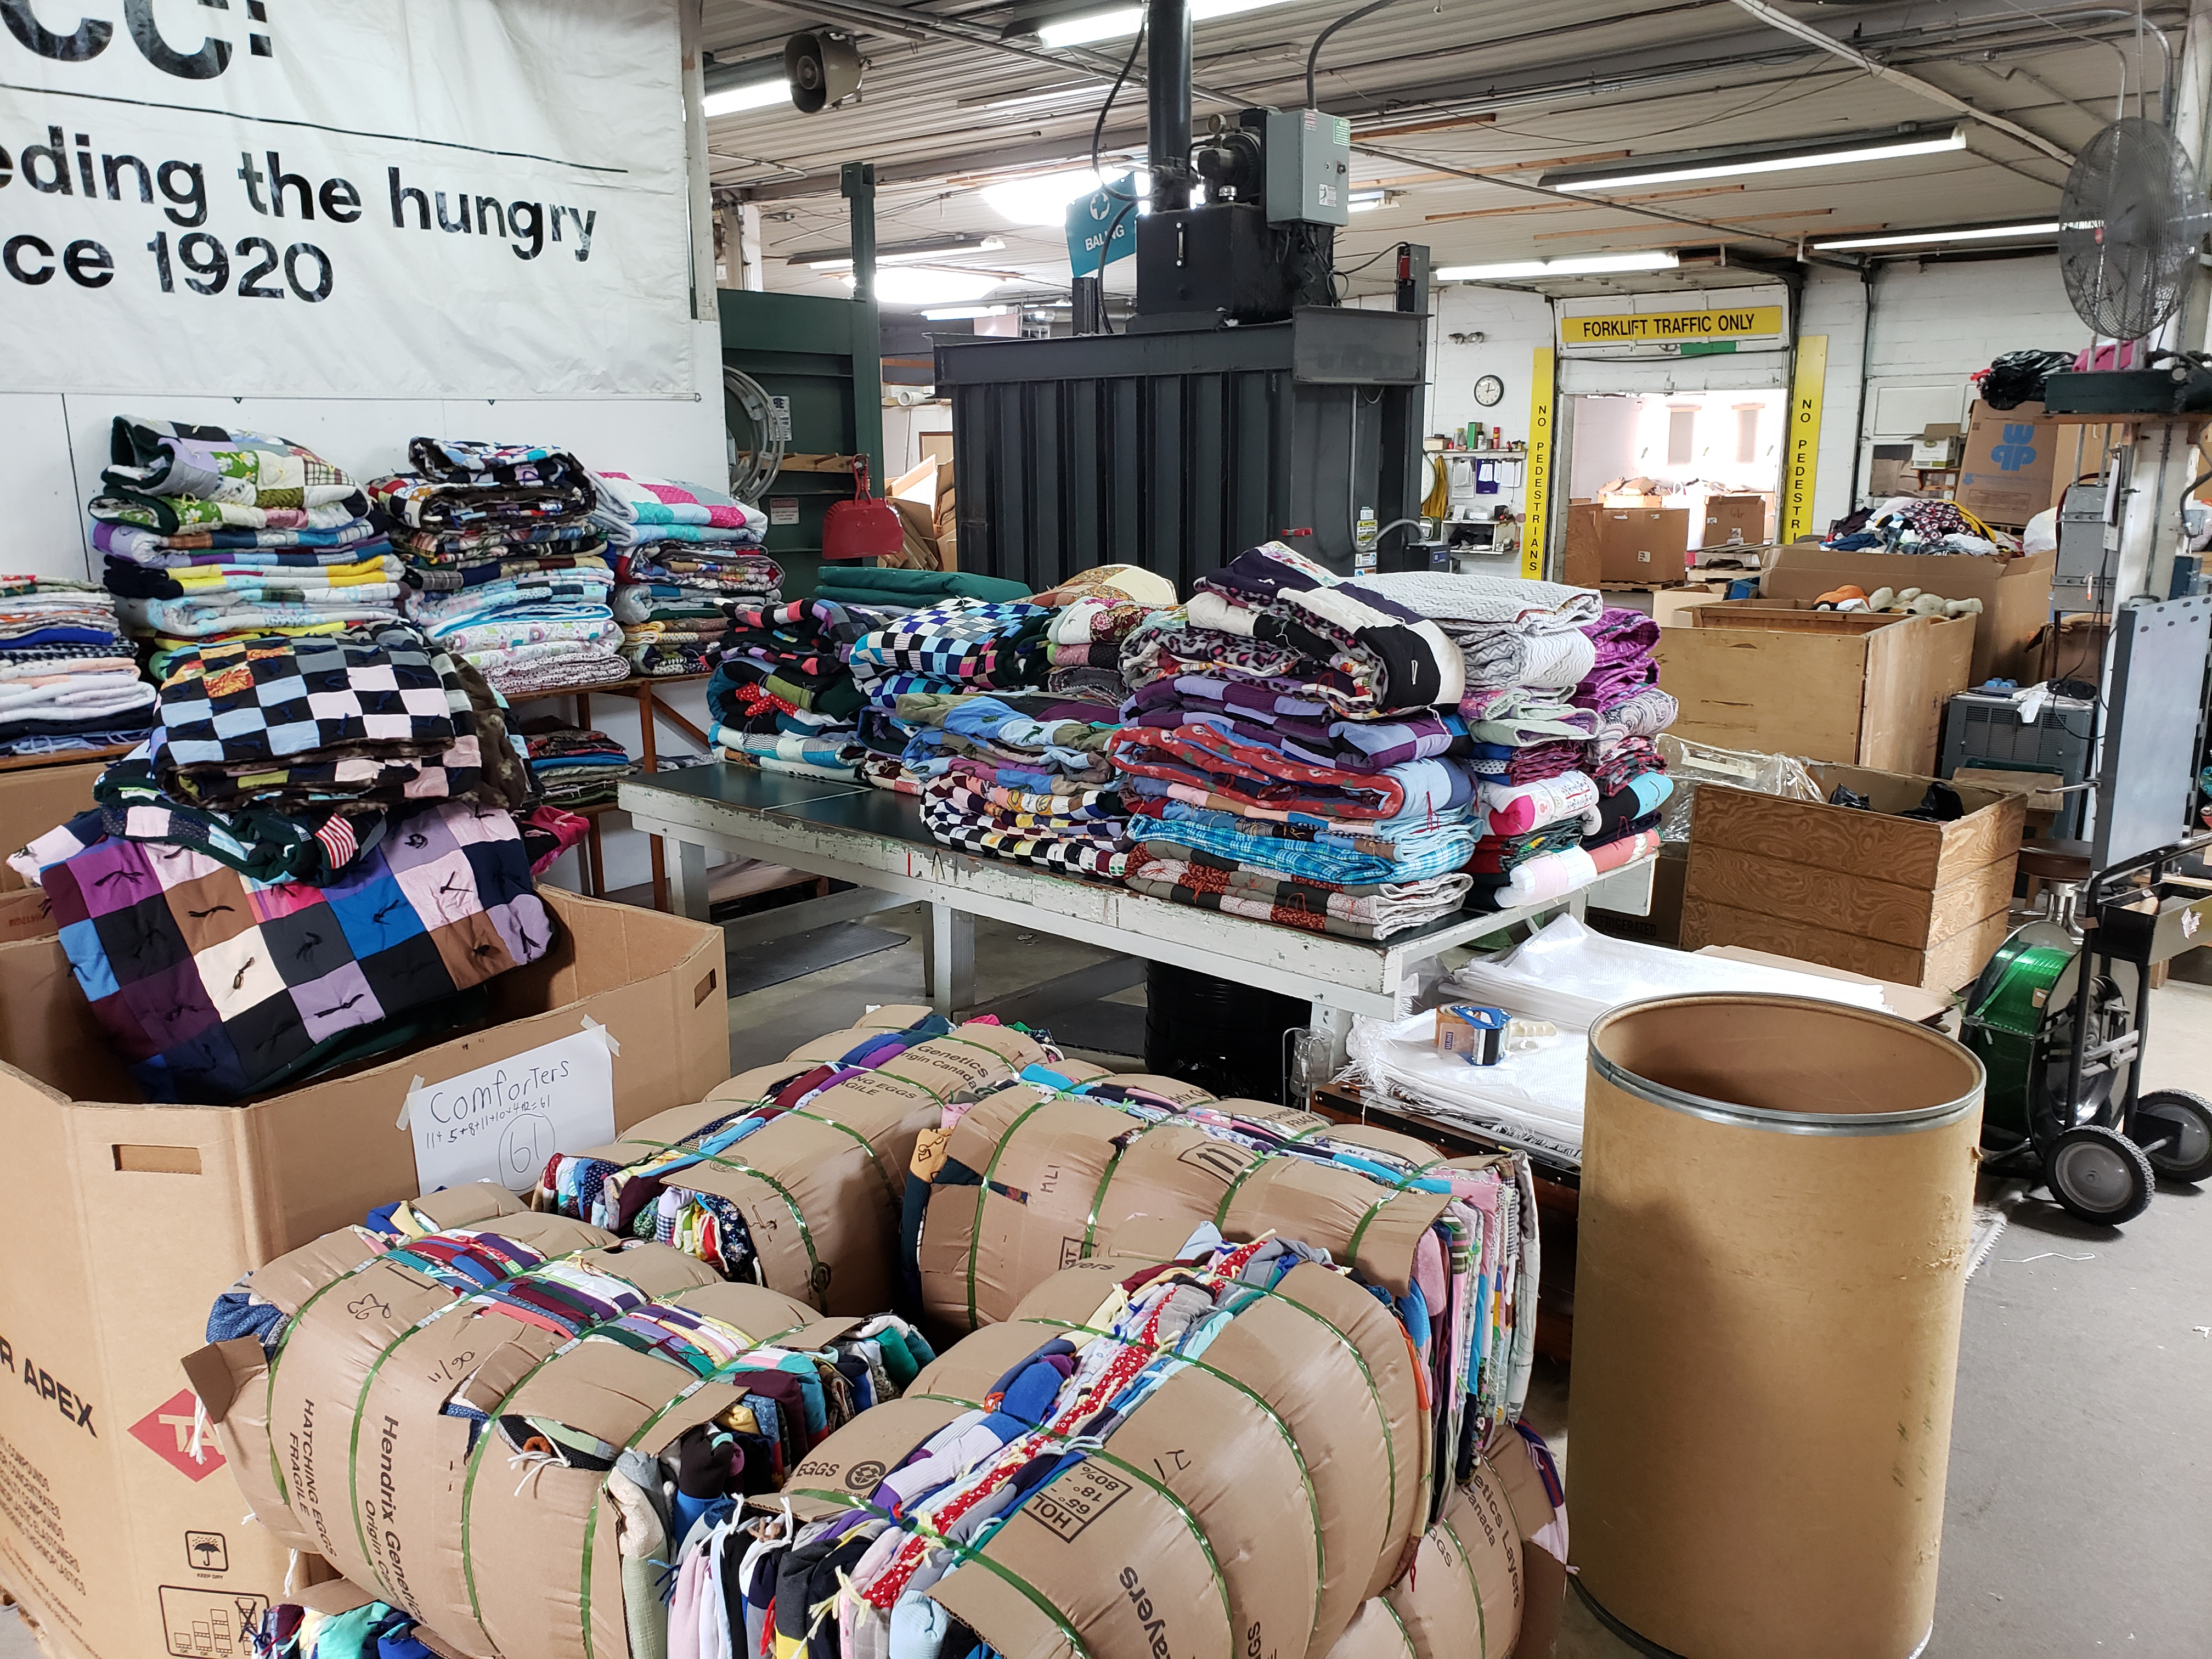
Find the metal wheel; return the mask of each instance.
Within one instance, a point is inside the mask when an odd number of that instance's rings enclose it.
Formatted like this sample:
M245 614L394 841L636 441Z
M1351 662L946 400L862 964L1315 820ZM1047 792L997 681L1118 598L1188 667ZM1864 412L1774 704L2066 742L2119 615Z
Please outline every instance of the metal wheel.
M2142 1095L2136 1106L2136 1119L2153 1119L2156 1123L2139 1127L2139 1138L2150 1140L2161 1134L2172 1136L2165 1145L2145 1153L2153 1170L2164 1179L2194 1183L2212 1177L2212 1103L2196 1093L2178 1090L2159 1090Z
M2045 1149L2045 1175L2052 1194L2064 1208L2083 1220L2101 1225L2118 1226L2139 1216L2148 1205L2154 1186L2151 1165L2142 1152L2116 1130L2100 1125L2081 1125L2061 1133Z

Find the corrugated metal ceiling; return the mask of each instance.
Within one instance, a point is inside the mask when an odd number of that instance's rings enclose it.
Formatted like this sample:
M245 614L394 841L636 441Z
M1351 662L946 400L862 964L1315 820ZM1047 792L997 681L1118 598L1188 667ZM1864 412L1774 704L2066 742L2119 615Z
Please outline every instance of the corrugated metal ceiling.
M1428 242L1438 265L1728 242L1754 253L1784 253L1796 237L2049 216L2064 166L1996 127L1970 123L1966 152L1622 192L1635 204L1562 203L1452 170L1532 182L1543 161L1806 137L1955 117L1936 100L1873 76L1719 0L1632 6L1618 0L1404 0L1330 38L1318 82L1322 107L1355 118L1354 184L1383 185L1391 198L1339 234L1339 267L1347 270L1407 239ZM847 241L836 170L848 159L878 164L880 240L981 232L1006 246L945 262L1004 274L1006 297L1066 290L1067 258L1059 232L1008 225L975 189L995 178L1080 164L1111 73L939 39L905 40L873 23L855 27L869 64L859 103L807 117L781 105L709 122L717 188L749 186L762 200L771 287L836 293L836 278L780 262L790 253ZM1864 50L2070 149L2111 115L2122 67L2111 46L2069 33L2096 22L2045 23L2008 0L1968 0L1963 4L1795 8L1837 31L1855 21ZM1306 50L1346 2L1302 0L1198 25L1194 76L1199 118L1247 103L1302 106ZM828 20L799 3L707 0L704 40L720 64L774 61L789 32ZM1019 19L1097 10L1091 0L915 6L908 15L997 32ZM1106 128L1109 161L1142 155L1143 91L1125 87ZM1091 47L1088 64L1119 66L1127 39ZM1352 277L1353 293L1386 287L1386 261ZM1109 288L1127 286L1127 261L1110 270Z

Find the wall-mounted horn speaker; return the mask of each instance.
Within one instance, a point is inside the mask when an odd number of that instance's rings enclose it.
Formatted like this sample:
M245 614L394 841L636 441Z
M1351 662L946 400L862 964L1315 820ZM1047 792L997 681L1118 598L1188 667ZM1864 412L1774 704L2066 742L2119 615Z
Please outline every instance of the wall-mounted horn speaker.
M824 28L793 34L785 43L784 61L793 102L800 112L812 113L854 96L860 89L863 67L852 35Z

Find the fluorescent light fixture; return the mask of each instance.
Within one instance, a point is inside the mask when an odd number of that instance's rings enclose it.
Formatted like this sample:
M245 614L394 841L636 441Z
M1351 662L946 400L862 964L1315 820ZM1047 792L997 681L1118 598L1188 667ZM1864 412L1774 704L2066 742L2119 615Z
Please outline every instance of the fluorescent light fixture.
M1442 268L1431 272L1434 280L1473 282L1654 270L1676 268L1680 262L1676 253L1662 251L1583 256Z
M1088 167L1066 171L1027 175L983 186L981 193L987 205L1014 224L1058 228L1064 225L1066 208L1078 199L1102 188L1100 175ZM1141 168L1134 169L1139 213L1148 208L1149 173ZM1110 174L1115 179L1129 169Z
M702 100L702 113L710 119L744 111L788 102L790 93L789 82L780 76L775 79L708 93Z
M1756 174L1900 158L1964 149L1965 130L1954 126L1936 134L1901 133L1887 137L1861 133L1825 142L1684 152L1677 155L1644 158L1606 167L1545 173L1537 181L1541 187L1570 191L1606 191L1643 185Z
M1377 188L1370 190L1354 190L1349 195L1346 201L1347 210L1353 213L1377 209L1388 205L1391 200L1391 193L1382 189Z
M1079 15L1042 25L1036 32L1043 45L1059 49L1131 36L1137 33L1144 14L1140 7L1127 7ZM1189 10L1194 24L1285 3L1285 0L1194 0Z
M990 236L966 234L884 246L877 250L877 263L879 267L934 261L961 253L997 252L1006 246L1002 240ZM814 251L789 256L787 263L827 271L849 271L854 263L850 249L838 248Z
M2063 228L2057 222L1989 226L1924 232L1903 232L1811 242L1810 246L1819 251L1873 248L1992 240L2022 240L2056 236Z
M895 268L878 272L874 296L880 304L896 307L945 307L978 302L1006 280L992 273L931 268ZM855 285L854 277L848 273L842 279L848 288Z
M1006 315L1013 308L1002 305L968 305L924 309L921 314L925 319L933 321L977 319Z

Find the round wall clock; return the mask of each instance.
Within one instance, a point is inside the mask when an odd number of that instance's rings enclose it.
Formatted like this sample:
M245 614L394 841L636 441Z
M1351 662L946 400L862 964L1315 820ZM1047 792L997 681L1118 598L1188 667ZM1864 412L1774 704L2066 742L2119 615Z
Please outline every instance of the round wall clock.
M1474 394L1478 404L1485 407L1494 406L1502 399L1504 387L1501 379L1494 374L1486 374L1479 379L1474 386Z

